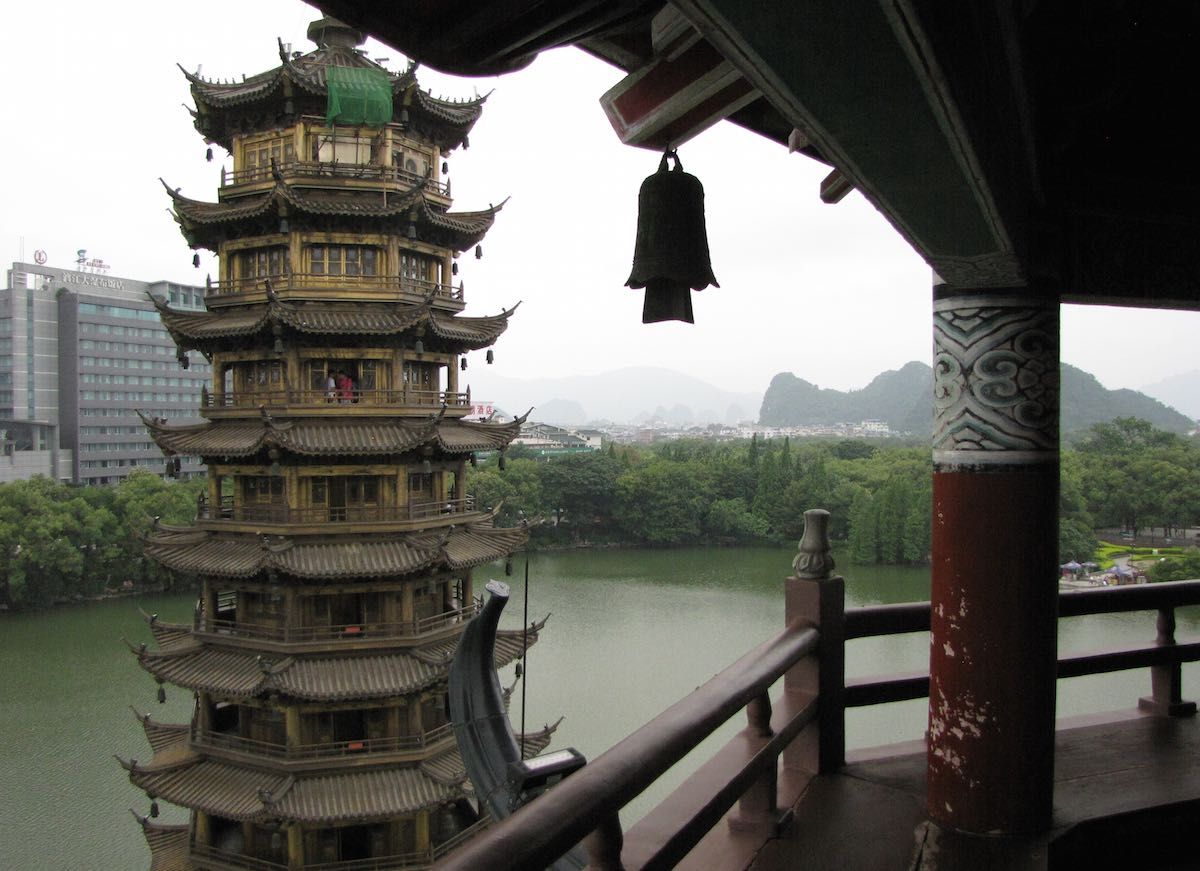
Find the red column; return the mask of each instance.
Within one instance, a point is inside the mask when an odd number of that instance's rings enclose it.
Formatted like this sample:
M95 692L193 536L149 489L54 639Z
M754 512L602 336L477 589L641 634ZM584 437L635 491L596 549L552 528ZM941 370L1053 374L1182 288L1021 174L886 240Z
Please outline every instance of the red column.
M935 394L929 734L928 743L928 812L932 821L970 834L1032 833L1049 828L1052 808L1056 653L1059 366L1057 297L1040 297L1026 289L966 291L941 285L934 292Z

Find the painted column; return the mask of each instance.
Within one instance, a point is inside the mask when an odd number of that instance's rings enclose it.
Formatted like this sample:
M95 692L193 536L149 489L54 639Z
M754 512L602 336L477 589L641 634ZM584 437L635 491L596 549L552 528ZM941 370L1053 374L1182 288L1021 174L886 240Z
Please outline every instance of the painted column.
M1049 828L1052 808L1056 654L1059 371L1059 309L1056 295L1040 295L1027 288L968 290L936 284L934 291L934 384L932 590L928 756L928 814L935 823L973 834L1035 833Z

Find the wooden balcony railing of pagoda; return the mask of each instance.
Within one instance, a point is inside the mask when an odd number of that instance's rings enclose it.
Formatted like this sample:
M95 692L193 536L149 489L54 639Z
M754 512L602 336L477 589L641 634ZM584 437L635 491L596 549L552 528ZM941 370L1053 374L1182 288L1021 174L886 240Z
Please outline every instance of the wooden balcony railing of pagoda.
M235 505L232 496L223 496L219 508L213 511L207 499L199 500L197 510L197 520L224 520L255 523L303 524L344 523L372 523L406 521L475 512L474 496L412 503L400 506L352 506L293 508L286 505Z
M434 300L464 301L463 284L455 285L393 275L361 275L300 273L287 273L273 276L249 277L206 282L206 301L211 302L254 295L265 297L268 287L274 292L290 292L310 290L325 292L335 290L369 292L373 298L394 299L419 302L432 296Z
M230 750L287 761L342 759L376 754L390 754L423 749L445 741L453 736L452 725L446 724L419 735L384 738L372 738L291 746L281 743L257 740L232 734L200 730L193 724L191 738L193 745L202 748Z
M339 397L329 398L326 390L308 389L283 389L267 391L249 391L219 394L203 394L201 398L201 411L229 409L257 410L261 406L273 409L284 406L334 410L343 403ZM405 406L467 408L471 406L470 391L462 392L421 390L405 387L396 389L354 389L348 403L362 407L396 408Z
M398 869L427 867L432 863L483 831L491 824L491 820L485 817L446 841L423 851L353 860L326 862L304 863L298 867L304 871L380 871ZM189 844L189 857L196 867L218 871L231 868L252 871L289 871L289 865L233 852L197 843L193 834Z
M340 625L312 626L279 626L241 622L236 620L210 618L203 614L197 615L193 627L195 631L266 641L289 643L315 642L348 639L396 639L423 635L471 619L481 608L480 601L474 601L464 607L421 619L385 623L365 622Z
M726 817L729 828L757 836L721 845L747 854L724 855L718 867L746 867L767 838L774 837L813 774L835 772L845 764L845 708L927 697L930 681L927 672L844 680L845 640L930 631L930 603L922 602L844 610L844 581L826 573L824 577L786 580L785 631L759 646L562 782L438 864L437 869L497 871L545 867L582 841L592 869L672 868ZM1142 711L1163 716L1186 715L1196 707L1180 698L1181 663L1200 661L1200 641L1175 642L1175 608L1200 604L1200 581L1179 582L1067 592L1059 595L1059 617L1146 610L1157 611L1157 637L1154 644L1061 656L1057 676L1064 678L1149 667L1152 692L1137 702ZM617 813L735 713L745 708L749 725L628 832L622 831ZM782 676L784 691L772 706L766 690Z
M340 162L295 161L282 162L277 168L284 178L325 178L356 179L393 184L406 189L426 180L425 176L398 167L375 164L359 164ZM239 170L221 170L221 188L274 181L272 171L267 166ZM451 183L428 179L426 190L430 193L444 197L451 197Z

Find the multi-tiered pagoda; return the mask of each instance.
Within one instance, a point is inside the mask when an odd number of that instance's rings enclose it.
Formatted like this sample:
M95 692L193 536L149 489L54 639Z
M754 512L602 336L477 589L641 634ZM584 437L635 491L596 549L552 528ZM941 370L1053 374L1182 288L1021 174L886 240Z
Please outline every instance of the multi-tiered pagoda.
M525 530L500 528L466 494L466 468L476 452L504 450L520 426L467 419L472 405L459 380L466 352L491 346L505 329L511 310L492 317L467 317L455 258L479 243L500 209L453 213L444 156L465 144L484 102L436 100L418 87L414 69L394 75L363 55L362 34L327 18L308 30L318 48L306 55L280 49L280 67L231 84L189 75L197 131L233 156L215 203L192 200L168 188L176 218L190 247L216 252L221 274L208 288L206 312L160 311L181 352L196 349L212 361L213 380L202 401L203 424L178 427L154 418L146 424L167 457L199 455L208 467L208 489L193 526L158 526L146 541L146 554L176 573L198 578L203 592L190 625L150 620L157 646L136 649L140 664L159 681L195 694L192 722L172 725L141 717L154 754L149 761L125 761L132 782L151 798L151 817L162 800L190 809L188 825L166 825L142 818L156 868L340 869L421 867L470 835L480 816L448 719L445 688L449 664L465 623L478 609L471 568L506 556L525 542ZM500 665L522 655L521 632L500 636L495 657ZM545 731L527 741L535 750L546 745Z

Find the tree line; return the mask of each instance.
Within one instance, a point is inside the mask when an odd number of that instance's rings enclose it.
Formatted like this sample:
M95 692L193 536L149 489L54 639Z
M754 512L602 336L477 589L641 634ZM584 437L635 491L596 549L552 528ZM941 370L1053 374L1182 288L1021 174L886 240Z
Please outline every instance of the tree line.
M707 543L783 542L800 537L805 509L822 506L831 512L831 536L846 546L852 561L862 563L919 563L928 559L931 541L931 461L929 448L860 440L761 440L756 437L747 442L677 441L650 447L608 446L604 451L538 459L518 448L510 449L504 472L493 460L473 469L467 486L481 507L500 506L501 523L533 522L533 545L613 543L662 546ZM1094 529L1118 527L1135 535L1152 528L1167 536L1200 522L1200 440L1162 431L1134 417L1093 425L1078 441L1061 449L1060 561L1092 559L1098 546Z
M164 522L186 523L195 519L197 496L204 486L203 478L184 482L166 481L149 471L135 471L118 485L103 487L72 486L41 477L0 484L0 605L15 609L42 607L50 604L167 582L169 575L142 554L142 537L157 516Z
M609 445L602 451L541 458L518 446L508 450L503 471L495 455L470 470L466 486L479 508L498 508L500 525L531 524L531 546L740 544L796 541L802 532L804 510L820 506L831 511L831 534L857 563L920 563L929 559L931 536L931 461L929 448L862 440L760 440L744 441L681 440L648 447ZM143 556L141 538L156 517L171 523L191 523L204 481L169 482L149 472L136 472L114 487L77 487L39 478L0 485L0 607L25 608L168 581L167 573ZM1093 426L1082 440L1063 449L1061 466L1060 561L1087 561L1096 553L1096 528L1119 527L1135 535L1153 527L1167 537L1200 522L1200 442L1159 430L1142 420L1126 418Z

